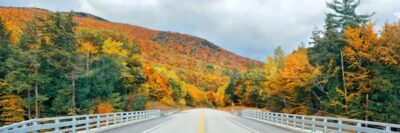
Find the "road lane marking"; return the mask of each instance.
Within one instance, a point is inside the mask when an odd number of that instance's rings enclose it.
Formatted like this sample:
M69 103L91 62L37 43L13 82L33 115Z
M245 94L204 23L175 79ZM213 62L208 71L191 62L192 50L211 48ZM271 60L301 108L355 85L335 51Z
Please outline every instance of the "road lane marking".
M164 125L168 122L174 119L175 118L172 118L156 126L154 126L154 127L144 131L141 133L147 133L160 127Z
M204 133L205 126L204 123L204 111L203 109L200 115L200 120L199 124L198 133Z
M236 121L231 118L227 118L236 124L240 126L249 130L254 133L259 133L259 131L255 130L244 125Z

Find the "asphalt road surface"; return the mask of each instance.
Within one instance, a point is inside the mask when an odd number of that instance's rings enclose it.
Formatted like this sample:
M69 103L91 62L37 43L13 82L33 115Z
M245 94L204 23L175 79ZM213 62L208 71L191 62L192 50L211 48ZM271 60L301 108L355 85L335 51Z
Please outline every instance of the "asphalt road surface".
M291 133L291 131L287 130L260 122L236 116L231 114L227 112L217 110L209 109L191 109L166 117L151 120L133 124L122 127L109 130L102 132L105 133Z

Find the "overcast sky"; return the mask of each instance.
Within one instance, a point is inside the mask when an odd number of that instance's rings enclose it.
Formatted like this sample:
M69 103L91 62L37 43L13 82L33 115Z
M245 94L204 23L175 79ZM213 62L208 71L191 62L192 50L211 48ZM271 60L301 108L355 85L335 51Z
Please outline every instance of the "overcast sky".
M36 0L36 3L32 0L0 0L0 6L34 7L34 6L54 11L71 11L71 10L90 13L112 21L132 24L159 30L178 32L198 36L206 39L224 48L240 55L263 61L267 55L271 55L276 47L281 46L288 53L295 49L302 42L308 43L312 30L316 27L321 29L324 22L325 13L330 11L325 4L326 0ZM369 13L376 12L372 19L376 23L377 27L381 26L384 22L394 22L400 19L400 0L362 0L360 6L357 11L359 13Z

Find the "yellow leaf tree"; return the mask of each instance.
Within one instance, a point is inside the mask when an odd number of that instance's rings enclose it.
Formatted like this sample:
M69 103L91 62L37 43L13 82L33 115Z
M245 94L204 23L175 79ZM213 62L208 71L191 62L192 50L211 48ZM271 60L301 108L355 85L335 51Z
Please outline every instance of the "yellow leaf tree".
M86 68L87 74L89 74L90 68L90 66L91 60L96 60L97 58L98 49L99 49L98 47L93 45L91 42L85 41L79 41L80 46L77 50L81 53L86 57ZM91 57L92 55L93 57ZM92 59L90 58L94 58Z
M22 105L22 101L21 97L18 96L13 94L5 94L5 95L0 97L0 123L3 124L7 125L22 121L24 120L24 110Z
M284 62L284 66L278 72L275 78L271 78L267 81L267 85L269 85L265 91L271 97L272 97L278 101L272 106L278 106L276 111L280 111L288 113L304 114L308 114L310 110L307 106L308 103L312 102L312 94L311 85L315 82L317 74L319 73L319 68L315 68L310 64L308 59L307 50L303 48L298 49L298 50L287 56Z
M127 57L129 53L126 49L123 48L123 44L124 45L122 42L111 40L113 39L109 38L105 40L102 46L102 49L104 53L109 55L114 56Z
M381 32L381 36L379 39L379 43L377 43L376 47L374 47L376 53L377 59L387 65L393 65L397 66L397 69L400 70L400 53L399 55L400 47L400 22L395 22L397 23L391 24L386 23L383 28Z
M359 28L350 28L345 30L344 33L343 40L349 44L342 49L345 60L348 65L348 69L345 73L346 87L348 88L347 94L343 94L346 102L344 106L347 108L352 108L350 112L345 112L350 116L355 116L360 117L361 112L365 111L360 111L361 107L367 110L367 104L362 105L359 103L366 103L368 100L368 95L371 91L373 87L373 83L371 80L372 76L373 76L368 67L370 63L375 61L374 48L377 43L378 38L376 34L373 30L373 24L369 24Z

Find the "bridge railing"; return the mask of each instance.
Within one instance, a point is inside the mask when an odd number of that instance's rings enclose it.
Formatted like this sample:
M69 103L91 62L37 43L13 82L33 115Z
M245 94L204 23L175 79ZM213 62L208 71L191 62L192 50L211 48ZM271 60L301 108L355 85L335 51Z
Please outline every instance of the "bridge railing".
M296 129L309 132L354 132L377 133L400 132L400 125L396 124L383 123L377 122L359 120L351 119L339 118L329 117L313 116L301 115L289 114L270 112L265 112L257 110L243 110L239 111L239 115L244 117L282 126Z
M85 115L71 116L60 117L46 118L33 119L10 125L2 127L0 127L0 132L16 132L20 133L31 132L72 132L74 133L80 131L88 131L94 129L98 129L104 127L108 127L121 124L138 121L146 120L159 117L161 116L161 110L147 110L145 111L125 112L98 114Z
M161 115L162 116L167 116L172 115L179 112L179 110L166 110L168 111L163 111Z

